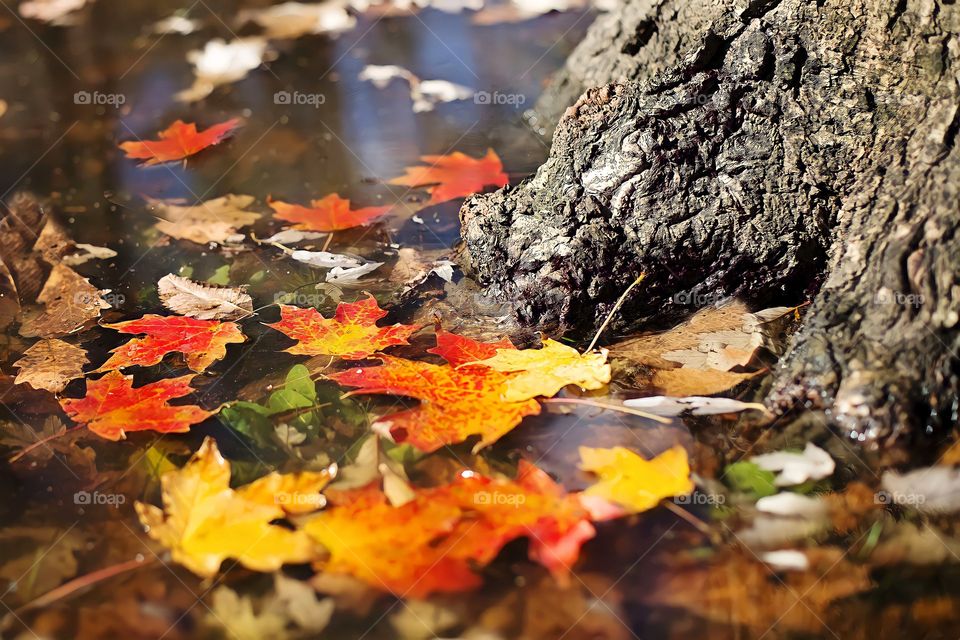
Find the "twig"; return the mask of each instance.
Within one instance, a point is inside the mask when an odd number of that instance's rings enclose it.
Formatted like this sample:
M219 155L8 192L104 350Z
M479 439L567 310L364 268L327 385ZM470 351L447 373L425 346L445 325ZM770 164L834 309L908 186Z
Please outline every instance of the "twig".
M702 533L709 537L712 537L712 532L709 525L686 510L668 500L666 500L661 503L676 515L693 526Z
M110 578L156 562L155 557L145 559L135 559L107 567L73 579L22 606L16 610L17 614L30 610L45 607L64 598L68 597L81 590Z
M642 272L630 285L617 300L615 304L594 336L585 353L592 351L603 331L605 330L612 318L622 305L631 291L645 279L646 273Z
M621 405L603 403L598 401L580 398L549 398L540 401L544 403L559 403L580 404L595 407L606 410L615 411L646 418L664 424L673 424L670 419L659 416Z
M10 458L9 459L9 463L14 463L40 446L71 433L84 428L83 425L79 425L54 434L45 438L39 440L21 450Z

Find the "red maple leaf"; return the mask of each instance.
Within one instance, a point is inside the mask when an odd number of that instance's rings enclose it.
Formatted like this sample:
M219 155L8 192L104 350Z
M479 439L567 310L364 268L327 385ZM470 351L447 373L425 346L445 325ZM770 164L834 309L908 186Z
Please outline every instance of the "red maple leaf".
M402 185L414 188L423 188L431 195L430 204L435 204L470 195L481 191L488 186L504 187L508 182L508 176L503 171L501 160L492 149L488 149L487 154L479 160L457 151L447 155L426 155L421 157L421 161L427 166L407 166L405 175L389 180L389 184Z
M268 200L268 204L275 212L275 218L296 223L295 228L312 231L329 232L343 230L367 224L380 217L390 210L390 206L370 207L351 209L349 200L342 198L337 194L331 194L317 200L312 200L309 207L272 200Z
M437 326L435 332L437 345L427 352L442 356L452 367L459 367L466 364L488 359L496 355L498 349L515 349L514 345L505 337L494 343L485 343L452 333Z
M333 355L348 359L363 359L390 346L406 344L410 335L419 330L421 326L397 324L385 327L377 326L377 322L388 314L379 307L375 298L368 294L368 298L352 303L339 303L333 318L324 318L315 308L302 308L280 304L281 319L278 323L266 324L299 342L285 351L293 354L314 355Z
M157 140L123 142L119 146L129 158L146 160L141 166L149 166L184 159L220 142L231 134L240 124L240 119L232 119L212 126L199 133L195 124L177 120L166 129L160 132Z
M105 371L132 366L151 366L160 362L167 353L177 352L185 354L187 364L193 371L202 372L214 362L225 357L227 344L244 342L245 338L237 323L202 320L180 316L163 316L148 314L139 319L102 326L129 334L148 334L143 338L135 338L111 351L112 355L97 371Z
M71 420L85 425L93 432L106 439L117 440L124 438L127 432L150 430L165 433L180 433L189 431L190 426L206 419L214 413L193 405L171 405L166 401L187 395L193 391L190 384L193 374L150 383L137 388L132 388L133 376L125 376L117 371L111 371L98 380L88 380L86 396L78 399L66 398L59 402Z

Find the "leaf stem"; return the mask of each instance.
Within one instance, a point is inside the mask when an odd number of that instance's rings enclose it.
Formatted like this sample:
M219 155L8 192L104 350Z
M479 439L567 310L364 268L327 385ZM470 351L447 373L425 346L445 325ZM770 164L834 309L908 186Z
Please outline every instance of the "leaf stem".
M17 609L17 614L30 610L45 607L86 588L110 578L156 562L155 557L145 559L135 559L113 565L76 578L67 582L22 606Z
M618 299L615 304L594 336L585 353L593 350L600 336L606 328L614 315L618 311L625 301L630 292L645 279L646 273L642 272L629 286Z
M79 425L74 427L70 428L41 439L19 451L8 460L9 463L14 463L37 448L49 442L83 428L83 425Z

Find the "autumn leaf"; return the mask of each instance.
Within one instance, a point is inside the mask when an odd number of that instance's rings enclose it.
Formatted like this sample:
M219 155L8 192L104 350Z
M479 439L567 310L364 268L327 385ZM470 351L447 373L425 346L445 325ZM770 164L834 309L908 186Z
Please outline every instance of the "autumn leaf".
M85 425L93 432L106 439L117 440L124 438L126 432L150 430L165 433L181 433L189 431L191 425L202 421L214 413L193 405L171 405L166 401L187 395L193 391L189 384L194 376L190 375L157 381L136 388L132 388L133 376L125 376L117 371L111 371L98 380L88 380L86 397L78 399L62 399L60 403L67 415L74 421Z
M184 159L220 142L231 134L240 124L240 119L232 119L216 124L207 129L198 132L196 125L178 120L158 134L159 140L122 142L119 146L126 154L128 158L146 160L141 166L150 166Z
M99 316L102 310L109 309L111 305L104 300L103 294L108 292L99 290L70 268L58 263L53 268L37 299L44 307L42 311L38 310L23 313L20 334L27 337L48 337L61 336L73 333L89 324Z
M161 478L163 509L137 501L135 506L141 522L151 537L170 549L173 559L201 577L213 577L225 558L233 558L245 567L258 571L273 571L288 563L304 563L316 557L314 545L305 533L274 524L288 513L282 506L301 502L309 508L295 511L299 514L323 505L319 492L331 478L331 471L307 472L291 476L272 474L236 490L230 490L230 465L220 454L213 439L208 438L184 468L166 473Z
M418 407L380 417L376 427L398 443L407 443L423 451L432 452L446 445L461 442L473 434L482 436L473 451L479 450L491 444L518 425L525 416L538 414L541 406L535 401L507 402L502 399L508 376L488 368L470 366L459 368L379 355L384 364L376 367L358 367L327 376L340 384L359 388L353 393L379 393L405 396L418 399L421 403Z
M475 363L503 372L515 372L519 374L507 380L504 399L510 401L521 401L540 396L552 397L568 384L575 384L585 389L599 389L610 381L611 373L606 350L583 354L572 348L550 339L544 339L542 349L501 349L493 356Z
M439 487L415 490L414 498L400 506L392 506L376 485L353 491L327 493L333 506L309 520L303 529L329 550L330 558L321 568L327 573L351 575L380 590L402 597L421 598L436 592L458 592L478 587L482 581L473 569L490 563L508 542L521 537L530 537L530 557L548 567L561 580L578 557L580 545L596 533L576 494L567 494L535 466L522 463L516 480L489 478L471 471L461 472L453 482Z
M508 182L508 177L503 171L501 160L492 149L488 149L487 154L479 160L457 151L447 155L427 155L420 157L424 165L407 167L405 175L389 180L389 184L408 186L412 188L423 188L431 195L430 204L435 204L470 195L481 191L488 186L504 187Z
M311 201L310 207L273 200L268 200L268 204L275 212L275 218L296 223L294 228L303 230L329 232L343 230L367 224L380 217L390 210L390 206L369 207L350 209L350 200L342 198L337 194L330 194L320 199Z
M200 244L235 242L242 240L242 235L238 234L238 229L252 224L260 218L262 214L246 210L254 203L254 197L246 195L231 194L189 206L180 206L160 200L147 199L151 206L161 220L154 226L161 232L174 238L187 240Z
M111 351L112 355L97 371L105 371L132 366L151 366L159 363L166 354L176 352L184 354L189 368L197 372L202 372L214 362L225 357L227 344L244 342L245 337L236 323L197 319L179 316L163 316L148 314L139 319L103 325L107 328L128 334L146 334L145 338L135 338Z
M498 349L515 350L514 346L508 339L504 338L496 342L488 343L481 342L443 330L440 326L435 331L437 345L427 352L442 356L452 367L458 367L496 356Z
M580 447L581 468L597 475L601 480L587 489L584 494L588 496L598 496L636 512L646 511L656 506L662 499L690 494L695 487L690 478L690 470L686 450L679 444L648 461L632 451L623 447L614 447L609 449Z
M179 314L203 320L213 320L240 319L253 314L252 299L243 289L217 286L197 282L172 274L168 274L159 280L157 286L161 302L167 309Z
M88 362L85 351L81 348L58 339L42 339L25 351L22 358L13 364L20 369L14 384L28 384L35 389L41 389L56 393L62 391L70 380L83 377L83 368Z
M407 344L408 337L419 330L419 326L397 324L386 327L377 326L376 322L388 314L379 307L375 298L368 294L368 298L352 303L339 303L333 318L324 318L315 308L301 308L280 304L281 321L267 325L299 342L285 351L289 353L307 355L331 355L349 359L363 359L390 346Z

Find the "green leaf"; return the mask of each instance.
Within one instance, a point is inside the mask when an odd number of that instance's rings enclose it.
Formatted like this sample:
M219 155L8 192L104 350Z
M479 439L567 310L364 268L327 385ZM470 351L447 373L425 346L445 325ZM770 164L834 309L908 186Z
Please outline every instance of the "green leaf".
M724 482L735 491L752 495L757 498L765 497L777 493L777 488L775 484L775 476L773 472L762 469L754 463L747 461L740 461L726 466L723 473Z
M317 397L316 386L308 368L301 363L292 367L287 374L285 380L284 389L295 392L310 400L311 404L316 404Z

